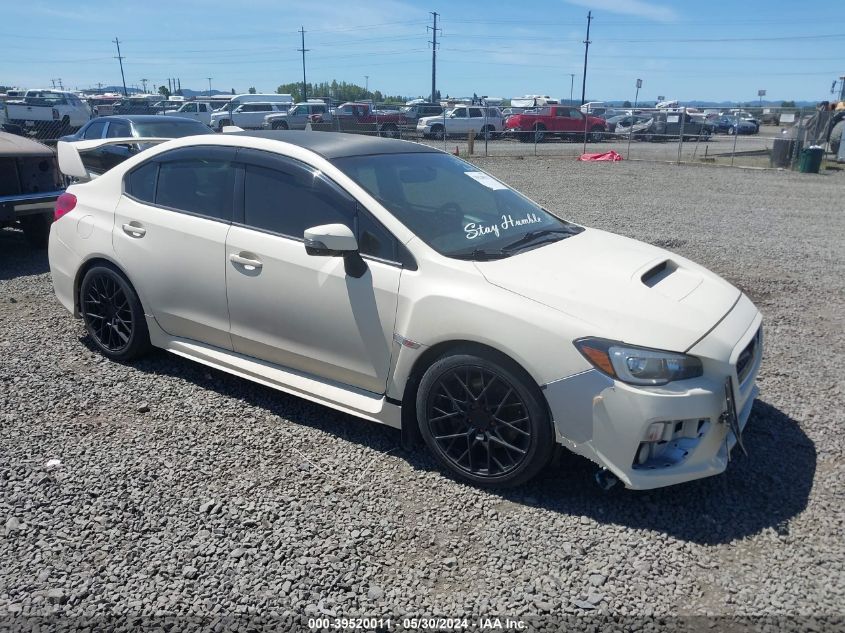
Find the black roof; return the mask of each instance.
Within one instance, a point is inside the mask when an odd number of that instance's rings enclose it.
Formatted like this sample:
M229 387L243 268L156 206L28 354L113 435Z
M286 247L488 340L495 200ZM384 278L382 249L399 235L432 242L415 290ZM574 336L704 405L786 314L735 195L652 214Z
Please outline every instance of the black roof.
M138 115L128 114L126 115L116 114L99 117L93 120L109 121L114 120L127 121L137 123L146 123L175 122L179 123L189 121L193 124L200 122L186 117L177 117L161 115Z
M289 131L278 130L274 131L247 131L234 133L235 136L250 136L275 140L299 146L312 151L328 159L353 156L410 153L431 153L441 151L435 148L415 142L347 133L297 130Z

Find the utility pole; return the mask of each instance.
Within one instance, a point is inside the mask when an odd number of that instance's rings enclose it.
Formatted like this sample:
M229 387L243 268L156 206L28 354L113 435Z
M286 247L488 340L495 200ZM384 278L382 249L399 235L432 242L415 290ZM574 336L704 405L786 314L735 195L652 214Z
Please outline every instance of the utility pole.
M128 96L127 93L125 78L122 62L124 58L121 54L119 46L119 40L117 37L113 40L116 45L117 49L117 54L116 58L119 60L123 87L123 92L124 96Z
M180 78L177 78L177 83L178 87L177 89L177 93L181 94L181 82Z
M52 88L55 89L56 87L56 80L52 78L51 79Z
M300 32L301 34L301 48L297 49L302 53L302 67L303 71L302 94L302 100L307 102L306 72L305 61L305 53L311 49L305 49L304 36L305 32L304 30L304 26L301 26Z
M432 40L429 42L432 46L432 59L431 102L436 104L436 62L437 40L438 27L437 26L437 21L439 14L436 12L431 12L433 19L433 27L427 27L427 29L432 31Z
M573 105L573 96L574 78L575 74L574 73L570 73L571 80L570 87L570 94L569 105Z
M209 89L208 87L209 95L210 97L212 89L211 83L211 79L212 81L213 77L207 77Z
M585 46L584 65L582 83L581 106L585 103L586 78L587 74L588 55L588 51L590 43L590 26L592 18L591 15L591 11L589 11L588 16L586 38L584 42Z
M365 75L365 92L368 96L369 93L368 86L369 75Z
M147 91L147 83L149 80L145 78L143 78L140 80L142 83L143 91L146 95Z

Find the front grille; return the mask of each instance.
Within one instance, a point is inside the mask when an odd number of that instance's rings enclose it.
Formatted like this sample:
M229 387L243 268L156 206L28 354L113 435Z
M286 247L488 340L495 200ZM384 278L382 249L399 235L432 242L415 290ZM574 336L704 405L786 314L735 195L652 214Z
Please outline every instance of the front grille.
M759 351L762 330L760 328L752 339L739 355L736 365L737 379L740 385L742 384L752 369Z

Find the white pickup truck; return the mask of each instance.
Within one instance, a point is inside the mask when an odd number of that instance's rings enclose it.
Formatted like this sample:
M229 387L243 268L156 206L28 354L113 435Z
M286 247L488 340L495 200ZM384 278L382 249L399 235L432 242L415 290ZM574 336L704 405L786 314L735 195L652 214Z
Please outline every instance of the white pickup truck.
M40 138L57 138L62 135L68 134L78 129L91 118L91 108L72 91L40 90L27 90L22 101L7 101L5 105L7 123L20 127L26 133L33 133Z
M193 101L184 103L180 108L173 110L164 111L165 116L171 116L195 119L207 125L211 125L211 115L214 109L214 104L202 101Z
M265 116L279 112L287 112L289 105L281 103L253 102L243 104L231 111L220 110L212 113L210 126L217 131L222 131L223 127L234 125L246 129L260 129L263 125Z

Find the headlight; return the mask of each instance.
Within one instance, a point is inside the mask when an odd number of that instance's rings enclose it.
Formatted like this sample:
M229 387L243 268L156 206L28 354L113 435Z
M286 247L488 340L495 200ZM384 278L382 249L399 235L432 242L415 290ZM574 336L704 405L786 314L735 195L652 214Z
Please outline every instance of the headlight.
M701 376L703 371L701 362L698 358L680 353L637 347L610 340L589 337L574 341L574 345L591 364L601 371L623 382L638 385L662 385L672 381L681 380Z

